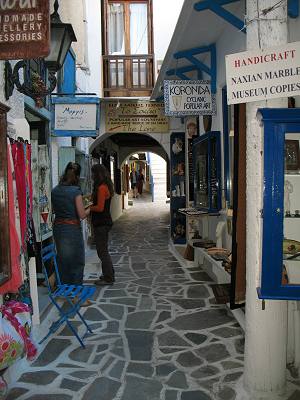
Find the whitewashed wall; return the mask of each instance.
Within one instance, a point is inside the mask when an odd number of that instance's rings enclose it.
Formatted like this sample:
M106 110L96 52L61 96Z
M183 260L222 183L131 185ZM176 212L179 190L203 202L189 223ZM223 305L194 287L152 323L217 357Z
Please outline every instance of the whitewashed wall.
M156 61L159 60L163 60L167 50L173 34L180 12L183 4L183 0L153 0L153 19L154 41L154 52Z

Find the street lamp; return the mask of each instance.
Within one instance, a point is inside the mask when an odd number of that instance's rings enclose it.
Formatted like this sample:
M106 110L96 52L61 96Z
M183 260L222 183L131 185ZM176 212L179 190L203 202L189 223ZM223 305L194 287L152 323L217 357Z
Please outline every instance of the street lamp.
M67 54L70 48L72 42L76 42L77 40L73 29L71 24L65 23L62 22L58 13L58 6L59 8L58 0L55 0L54 7L54 11L51 15L51 41L50 54L45 58L45 62L48 69L56 72L61 69L64 63Z
M58 13L59 3L58 5L58 0L55 0L54 7L54 12L50 15L51 29L51 35L50 52L48 56L40 61L43 63L48 70L48 80L45 82L37 71L33 72L26 78L25 69L29 64L29 60L22 60L16 63L13 70L9 61L5 61L5 95L7 101L12 94L15 85L18 91L34 99L38 107L42 106L42 99L53 92L56 86L57 82L55 75L57 71L61 69L64 63L67 54L70 48L72 42L76 42L77 40L71 24L62 22ZM21 84L19 73L20 69L24 69L24 80Z

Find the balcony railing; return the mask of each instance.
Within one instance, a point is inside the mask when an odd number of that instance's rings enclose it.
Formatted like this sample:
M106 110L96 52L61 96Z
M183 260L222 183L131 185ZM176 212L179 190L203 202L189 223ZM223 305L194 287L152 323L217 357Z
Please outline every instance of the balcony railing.
M103 56L104 68L104 94L110 96L123 94L127 96L134 95L134 92L151 92L153 88L153 55L107 55Z

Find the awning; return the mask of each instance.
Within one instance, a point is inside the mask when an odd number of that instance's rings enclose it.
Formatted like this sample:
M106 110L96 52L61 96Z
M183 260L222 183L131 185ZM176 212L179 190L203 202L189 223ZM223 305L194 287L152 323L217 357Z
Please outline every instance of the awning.
M216 85L218 66L219 62L225 63L224 56L220 47L216 45L225 30L231 35L242 35L246 37L241 31L244 25L245 4L245 0L237 1L223 1L223 3L230 3L223 6L217 5L217 12L210 9L205 9L205 3L208 7L221 2L216 0L206 1L185 0L171 41L162 65L156 84L152 93L151 100L156 100L158 101L163 99L163 86L164 80L204 79L212 81L212 87ZM195 8L198 4L204 9L198 12ZM236 49L233 44L232 52L241 51L240 47Z

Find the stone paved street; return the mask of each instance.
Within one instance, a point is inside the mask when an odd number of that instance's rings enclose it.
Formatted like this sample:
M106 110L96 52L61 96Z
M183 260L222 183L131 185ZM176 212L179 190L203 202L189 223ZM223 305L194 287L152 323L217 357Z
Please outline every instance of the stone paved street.
M98 288L94 303L84 310L84 315L94 329L94 334L85 339L86 349L82 349L67 328L63 329L44 344L38 357L12 386L7 399L32 400L193 400L233 400L237 397L234 388L243 371L243 332L227 308L216 304L210 286L211 280L201 269L193 267L182 267L176 259L168 250L168 239L169 209L167 204L155 204L138 199L134 204L113 226L111 250L116 271L116 282L113 287ZM96 279L98 265L96 252L90 249L87 255L86 280ZM53 310L46 319L53 318ZM79 331L83 328L76 321Z

